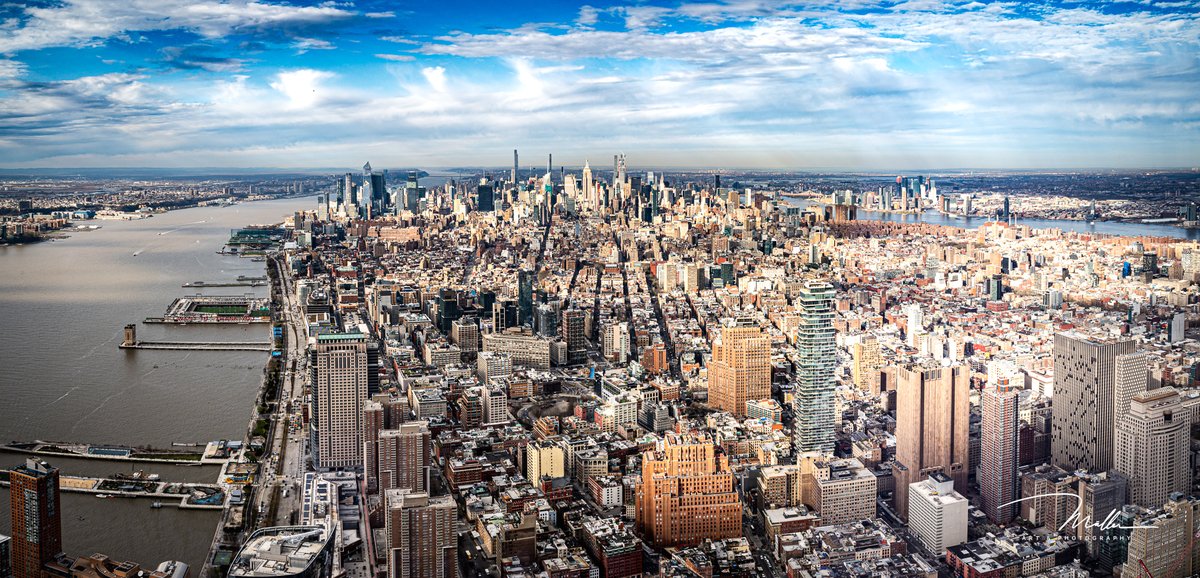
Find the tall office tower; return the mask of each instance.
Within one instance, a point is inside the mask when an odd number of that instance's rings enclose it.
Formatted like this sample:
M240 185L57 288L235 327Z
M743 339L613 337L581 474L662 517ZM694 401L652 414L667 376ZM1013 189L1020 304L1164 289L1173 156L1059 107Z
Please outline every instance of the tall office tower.
M536 275L533 270L525 269L521 269L518 273L518 297L519 315L518 324L528 324L532 325L533 313L533 294Z
M656 449L643 454L641 482L636 489L636 524L642 535L657 547L692 546L704 541L738 537L742 535L742 506L734 486L734 475L725 456L716 455L714 443L706 436L685 436L671 433L660 442Z
M415 492L423 492L428 490L428 471L431 461L431 451L430 432L426 421L402 423L397 428L382 430L379 434L378 449L378 491L382 493L392 489L409 489Z
M905 334L907 339L907 342L910 347L917 347L916 339L923 331L923 314L920 305L916 303L911 303L904 307L906 318Z
M359 201L356 192L352 173L346 173L343 178L342 183L343 202L345 203L358 205Z
M1115 438L1115 469L1129 477L1130 501L1143 507L1155 507L1165 502L1172 492L1188 492L1191 486L1190 461L1190 429L1189 410L1183 406L1184 400L1172 386L1138 394L1132 398L1128 414L1118 421Z
M377 199L381 192L374 189L374 182L372 178L373 171L368 161L363 167L362 180L363 200L362 204L372 207L376 206Z
M1144 576L1156 578L1184 578L1195 576L1200 567L1200 499L1187 496L1177 496L1154 511L1141 516L1128 525L1135 527L1128 536L1126 561L1119 576L1137 578Z
M880 370L883 365L880 345L876 337L870 334L860 335L858 340L851 346L852 360L852 377L855 384L859 389L877 395L881 392Z
M413 492L402 489L394 489L384 493L386 506L385 529L387 540L387 560L388 578L457 578L456 504L450 496L430 497L427 493Z
M495 196L492 185L482 183L477 186L476 193L477 200L476 207L478 211L485 212L495 212L495 204L494 200Z
M721 328L719 338L712 344L712 358L708 365L710 405L739 417L746 416L746 402L771 398L770 339L755 325L742 326L728 326Z
M59 470L44 462L29 457L24 464L9 471L12 543L12 571L14 578L42 578L44 564L54 560L62 551Z
M496 332L501 332L505 329L520 325L519 310L519 303L510 299L501 299L493 302L492 313L493 330Z
M1114 425L1119 425L1120 420L1128 415L1131 401L1134 397L1146 391L1148 386L1149 371L1145 352L1137 351L1132 353L1116 355L1114 361L1114 385L1115 389L1114 408Z
M834 372L837 363L834 327L832 323L835 313L833 308L834 288L826 282L810 281L805 283L798 296L801 318L797 333L798 356L797 381L794 400L795 430L794 446L797 452L815 452L832 453L834 448L835 417L834 412Z
M909 491L909 526L929 552L943 555L947 547L965 543L968 538L968 499L954 490L953 480L941 472L933 472L927 479L913 483Z
M596 193L596 188L593 180L592 171L589 163L585 158L585 165L582 171L582 189L583 197L594 211L599 205Z
M908 493L910 485L940 471L954 480L955 489L960 493L966 492L969 462L969 413L970 371L968 366L953 366L947 367L918 365L897 368L896 461L893 471L896 481L895 508L901 519L908 520Z
M464 361L473 361L480 350L481 346L481 342L478 319L474 317L464 317L454 321L451 328L450 336L453 343L459 347Z
M1116 356L1135 352L1135 344L1131 341L1096 341L1074 332L1055 334L1053 355L1054 365L1054 388L1051 451L1052 463L1070 471L1077 469L1104 471L1113 466L1113 441L1115 425L1116 379Z
M996 524L1007 524L1016 516L1019 505L1011 502L1019 498L1018 461L1019 398L1020 384L1015 383L1012 375L1001 368L1001 364L994 362L988 365L989 383L982 395L981 461L979 478L984 513Z
M409 171L407 175L407 180L405 186L405 208L412 213L417 213L419 210L421 191L419 184L419 173L416 171Z
M585 337L586 312L576 308L572 308L563 311L561 317L561 335L567 345L568 363L581 363L587 361L587 345Z
M518 166L518 152L516 148L513 151L513 168L512 168L510 181L515 185L517 182Z
M321 469L348 468L362 465L362 406L368 394L368 361L366 336L358 333L348 334L322 334L317 336L311 346L310 379L312 390L310 433L314 467Z
M378 492L379 469L379 436L382 431L396 429L409 420L409 405L406 397L382 394L373 396L363 403L363 455L364 475L369 493L374 494Z

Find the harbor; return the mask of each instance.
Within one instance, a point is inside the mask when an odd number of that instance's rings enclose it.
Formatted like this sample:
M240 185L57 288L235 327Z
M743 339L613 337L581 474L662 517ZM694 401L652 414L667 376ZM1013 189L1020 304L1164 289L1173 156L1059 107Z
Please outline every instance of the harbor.
M243 438L263 377L263 351L161 350L143 356L120 348L125 323L161 311L180 295L180 285L193 280L217 281L265 275L265 263L215 253L233 229L247 222L275 222L307 201L287 199L169 211L152 219L106 222L101 229L52 243L0 247L7 275L0 276L0 288L6 296L0 310L10 329L0 339L7 353L0 375L0 390L17 400L0 408L0 440L88 440L97 446L154 447L182 454L200 454L206 439ZM72 552L111 552L144 564L177 558L197 570L202 567L222 516L220 510L174 508L168 498L99 499L88 493L63 492L64 547ZM212 485L221 467L192 460L142 461L136 451L130 460L50 453L42 458L62 469L62 475L102 478L122 469L129 473L143 468L168 480ZM189 325L155 324L138 327L138 339L152 342L268 342L270 333L259 323L198 323ZM28 453L0 449L6 468L22 462ZM0 520L8 520L9 489L0 487ZM47 317L73 320L69 328L44 322ZM245 288L256 297L266 297L266 286ZM88 278L88 291L79 291L78 278ZM112 528L137 528L134 533L114 532ZM201 447L172 446L197 441ZM151 508L152 501L162 501L164 508ZM7 524L0 523L0 534L6 534Z

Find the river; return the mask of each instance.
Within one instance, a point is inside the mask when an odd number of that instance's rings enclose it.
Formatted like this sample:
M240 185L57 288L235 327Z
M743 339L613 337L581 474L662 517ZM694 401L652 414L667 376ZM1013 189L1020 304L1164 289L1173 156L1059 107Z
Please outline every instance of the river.
M317 206L314 199L302 198L184 209L133 221L92 221L100 230L70 233L70 238L26 245L0 247L0 317L6 325L0 333L0 398L0 440L45 440L169 447L173 442L200 443L223 438L241 439L249 422L267 356L261 352L119 350L123 325L161 315L174 298L198 292L180 285L189 281L231 281L239 275L265 276L265 263L217 253L233 229L247 225L279 222L294 211ZM97 499L91 495L63 493L63 546L69 555L100 553L154 567L165 559L180 559L199 572L220 515L216 512L180 510L172 506L152 510L145 499ZM266 341L271 338L267 324L224 326L138 325L140 339L187 341ZM49 459L66 474L97 475L130 470L129 463L72 459ZM161 475L164 480L215 481L216 468L141 464L135 467ZM206 288L206 294L266 294L266 287ZM0 533L9 533L8 490L0 490ZM25 459L21 454L0 453L1 467L11 467Z
M1093 222L1030 218L1016 218L1014 223L1038 229L1057 229L1074 232L1126 236L1147 236L1170 237L1193 240L1200 240L1200 228L1186 228L1170 225L1132 222L1104 221ZM918 213L888 213L861 209L857 211L857 220L868 220L906 222L920 222L969 229L975 229L995 219L946 215L934 210L928 210ZM814 205L810 199L789 197L784 199L790 206L805 207Z

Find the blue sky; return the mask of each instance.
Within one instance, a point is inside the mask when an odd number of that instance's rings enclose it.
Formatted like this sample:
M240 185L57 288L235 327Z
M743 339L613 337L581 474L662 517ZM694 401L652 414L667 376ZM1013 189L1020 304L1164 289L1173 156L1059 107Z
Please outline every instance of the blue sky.
M563 2L435 2L220 0L30 0L0 5L0 167L184 166L253 167L419 166L505 166L514 147L539 166L548 152L570 167L625 151L632 166L816 169L1143 167L1200 166L1200 0L1117 2L834 1L793 3L752 0L567 4Z

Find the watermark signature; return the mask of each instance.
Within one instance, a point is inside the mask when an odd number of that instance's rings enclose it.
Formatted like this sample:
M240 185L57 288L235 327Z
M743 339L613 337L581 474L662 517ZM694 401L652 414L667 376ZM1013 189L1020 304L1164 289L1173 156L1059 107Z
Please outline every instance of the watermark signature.
M1058 527L1058 531L1062 532L1069 528L1076 530L1093 528L1101 532L1111 529L1125 529L1154 528L1154 525L1134 525L1128 526L1120 524L1118 520L1120 513L1119 509L1112 510L1103 520L1095 521L1090 514L1086 516L1082 516L1083 501L1082 497L1075 493L1062 492L1064 493L1048 493L1025 497L1010 501L1000 506L1002 508L1029 500L1041 498L1060 497L1070 497L1075 499L1077 504L1073 513Z

